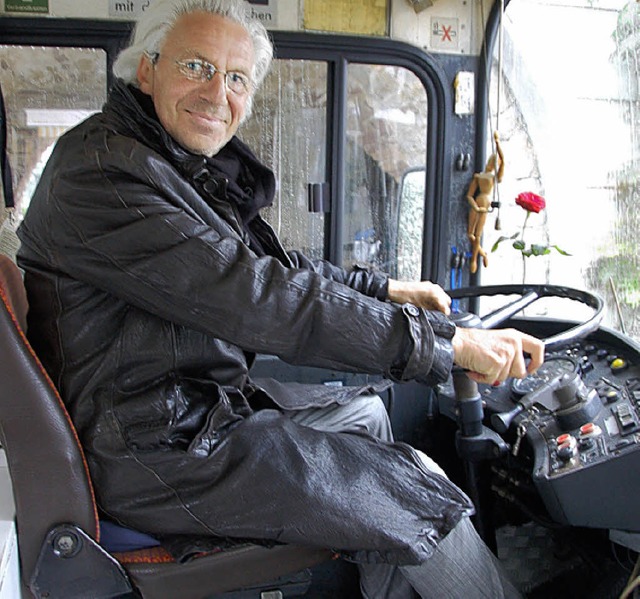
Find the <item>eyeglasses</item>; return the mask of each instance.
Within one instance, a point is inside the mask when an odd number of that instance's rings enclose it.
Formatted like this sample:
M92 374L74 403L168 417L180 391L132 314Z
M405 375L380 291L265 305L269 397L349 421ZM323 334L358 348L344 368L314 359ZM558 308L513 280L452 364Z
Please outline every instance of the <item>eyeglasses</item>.
M179 61L174 61L179 71L184 77L190 80L202 83L211 81L216 73L220 73L224 78L226 89L238 95L245 95L250 91L251 83L250 79L245 74L235 71L224 71L207 61L199 58L191 58ZM160 53L146 54L154 64L158 61Z

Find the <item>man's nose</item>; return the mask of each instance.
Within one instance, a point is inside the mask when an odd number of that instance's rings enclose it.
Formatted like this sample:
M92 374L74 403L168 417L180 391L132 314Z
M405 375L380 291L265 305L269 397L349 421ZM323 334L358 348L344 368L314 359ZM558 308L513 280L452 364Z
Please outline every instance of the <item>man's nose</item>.
M203 85L203 93L212 101L217 104L228 104L227 96L226 75L220 71L216 71L213 77Z

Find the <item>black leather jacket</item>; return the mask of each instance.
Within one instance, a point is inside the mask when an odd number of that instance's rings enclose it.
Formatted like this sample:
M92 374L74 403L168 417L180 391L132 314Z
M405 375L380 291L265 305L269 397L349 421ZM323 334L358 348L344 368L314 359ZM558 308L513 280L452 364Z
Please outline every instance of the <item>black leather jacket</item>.
M427 557L435 544L470 507L467 498L448 481L426 471L409 446L385 444L361 435L319 433L292 423L273 408L318 406L329 401L347 401L359 390L285 386L250 380L249 371L255 353L273 354L288 362L385 375L397 380L421 379L432 384L446 378L451 365L451 326L442 315L385 302L387 276L358 268L352 272L284 250L270 227L256 212L271 199L272 176L235 137L221 154L243 173L237 181L224 179L220 162L185 152L163 131L141 93L117 82L104 109L59 139L19 232L22 244L19 256L30 300L29 336L65 399L86 451L101 510L117 521L154 534L181 533L244 537L321 545L351 553L358 559L414 563ZM250 209L234 196L250 181ZM390 523L389 510L399 515Z

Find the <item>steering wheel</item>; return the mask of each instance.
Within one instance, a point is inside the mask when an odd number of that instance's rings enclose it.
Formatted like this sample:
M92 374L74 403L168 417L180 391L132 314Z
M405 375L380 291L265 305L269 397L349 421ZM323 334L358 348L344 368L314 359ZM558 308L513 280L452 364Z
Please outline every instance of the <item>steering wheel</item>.
M475 286L446 291L452 299L475 298L483 296L508 295L516 295L520 297L482 317L463 313L451 317L458 326L488 329L496 327L510 318L528 306L545 297L555 297L571 299L587 306L593 310L591 317L557 334L542 340L547 350L551 350L584 337L598 328L603 317L604 303L600 297L592 293L567 287L551 285L511 284L507 285Z

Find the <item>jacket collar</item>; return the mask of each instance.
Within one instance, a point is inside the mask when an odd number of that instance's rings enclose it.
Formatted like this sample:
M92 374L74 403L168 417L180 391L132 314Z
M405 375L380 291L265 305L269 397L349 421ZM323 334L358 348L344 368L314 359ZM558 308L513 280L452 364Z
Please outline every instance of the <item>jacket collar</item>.
M117 79L113 86L103 112L116 122L119 132L135 138L166 158L189 180L203 183L213 180L209 187L219 199L232 201L237 207L242 219L245 224L254 218L259 211L272 203L275 191L275 178L272 171L258 160L250 148L235 136L214 156L210 158L191 153L178 144L160 124L150 97L134 87L126 85L122 80Z

